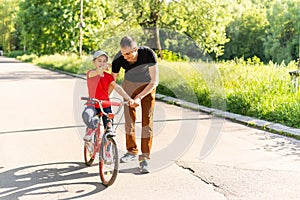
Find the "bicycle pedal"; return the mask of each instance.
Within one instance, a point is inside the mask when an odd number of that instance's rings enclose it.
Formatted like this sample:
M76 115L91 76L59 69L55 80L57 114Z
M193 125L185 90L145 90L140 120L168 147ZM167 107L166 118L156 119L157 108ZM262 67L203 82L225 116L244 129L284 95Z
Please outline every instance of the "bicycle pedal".
M107 138L111 138L115 137L115 135L107 135Z
M109 171L107 171L103 174L110 176L111 174L111 172Z

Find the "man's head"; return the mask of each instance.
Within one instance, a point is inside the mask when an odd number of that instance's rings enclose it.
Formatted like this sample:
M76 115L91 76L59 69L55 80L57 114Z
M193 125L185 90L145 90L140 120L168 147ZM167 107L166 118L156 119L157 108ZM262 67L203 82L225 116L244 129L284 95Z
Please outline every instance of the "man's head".
M136 41L131 37L130 36L126 36L122 38L120 42L121 54L123 55L124 59L126 59L129 63L133 63L137 61L138 53L138 49Z

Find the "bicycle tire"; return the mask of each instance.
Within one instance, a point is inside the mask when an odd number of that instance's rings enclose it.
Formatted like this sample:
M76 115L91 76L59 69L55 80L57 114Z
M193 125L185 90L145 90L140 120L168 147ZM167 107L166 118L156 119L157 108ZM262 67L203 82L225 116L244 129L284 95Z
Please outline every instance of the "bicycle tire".
M115 181L117 177L119 164L119 159L117 146L115 140L111 137L106 139L103 138L101 144L99 158L99 172L101 180L103 185L108 186L112 185ZM111 158L106 158L108 157L109 154Z
M93 163L95 158L94 155L94 151L95 151L94 147L94 143L92 142L85 142L84 145L84 159L85 163L87 166L91 166ZM88 149L92 147L94 149L90 150L92 149ZM88 145L93 145L89 147Z

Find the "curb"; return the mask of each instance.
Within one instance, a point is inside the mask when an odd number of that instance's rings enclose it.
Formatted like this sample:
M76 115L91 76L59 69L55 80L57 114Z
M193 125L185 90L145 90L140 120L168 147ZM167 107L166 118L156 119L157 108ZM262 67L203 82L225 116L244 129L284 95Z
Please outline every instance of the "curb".
M165 102L175 105L190 109L192 110L205 112L205 113L220 117L236 122L255 128L268 131L274 133L294 138L300 140L300 129L298 129L290 127L280 124L258 119L251 117L245 116L224 111L199 105L175 98L160 94L156 94L156 99Z
M266 121L255 118L232 113L220 110L199 105L179 99L178 99L161 94L156 94L156 99L167 103L182 107L196 111L199 111L219 117L220 117L236 122L243 124L247 126L267 131L281 135L293 138L300 140L300 129L298 129L290 127L280 124ZM84 75L74 74L67 72L55 69L49 69L56 72L61 73L74 77L86 80L86 76Z

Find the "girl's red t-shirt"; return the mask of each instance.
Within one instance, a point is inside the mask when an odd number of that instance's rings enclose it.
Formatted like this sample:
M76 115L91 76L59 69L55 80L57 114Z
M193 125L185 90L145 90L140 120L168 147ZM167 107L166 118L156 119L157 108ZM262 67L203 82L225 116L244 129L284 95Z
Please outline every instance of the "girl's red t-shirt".
M101 100L109 100L109 96L108 92L109 86L114 80L113 76L111 74L104 72L104 76L100 76L100 75L93 77L89 78L89 74L91 71L91 70L87 72L87 81L88 93L90 98L95 98ZM87 105L96 106L94 107L99 108L99 105L97 104L95 105L88 102Z

